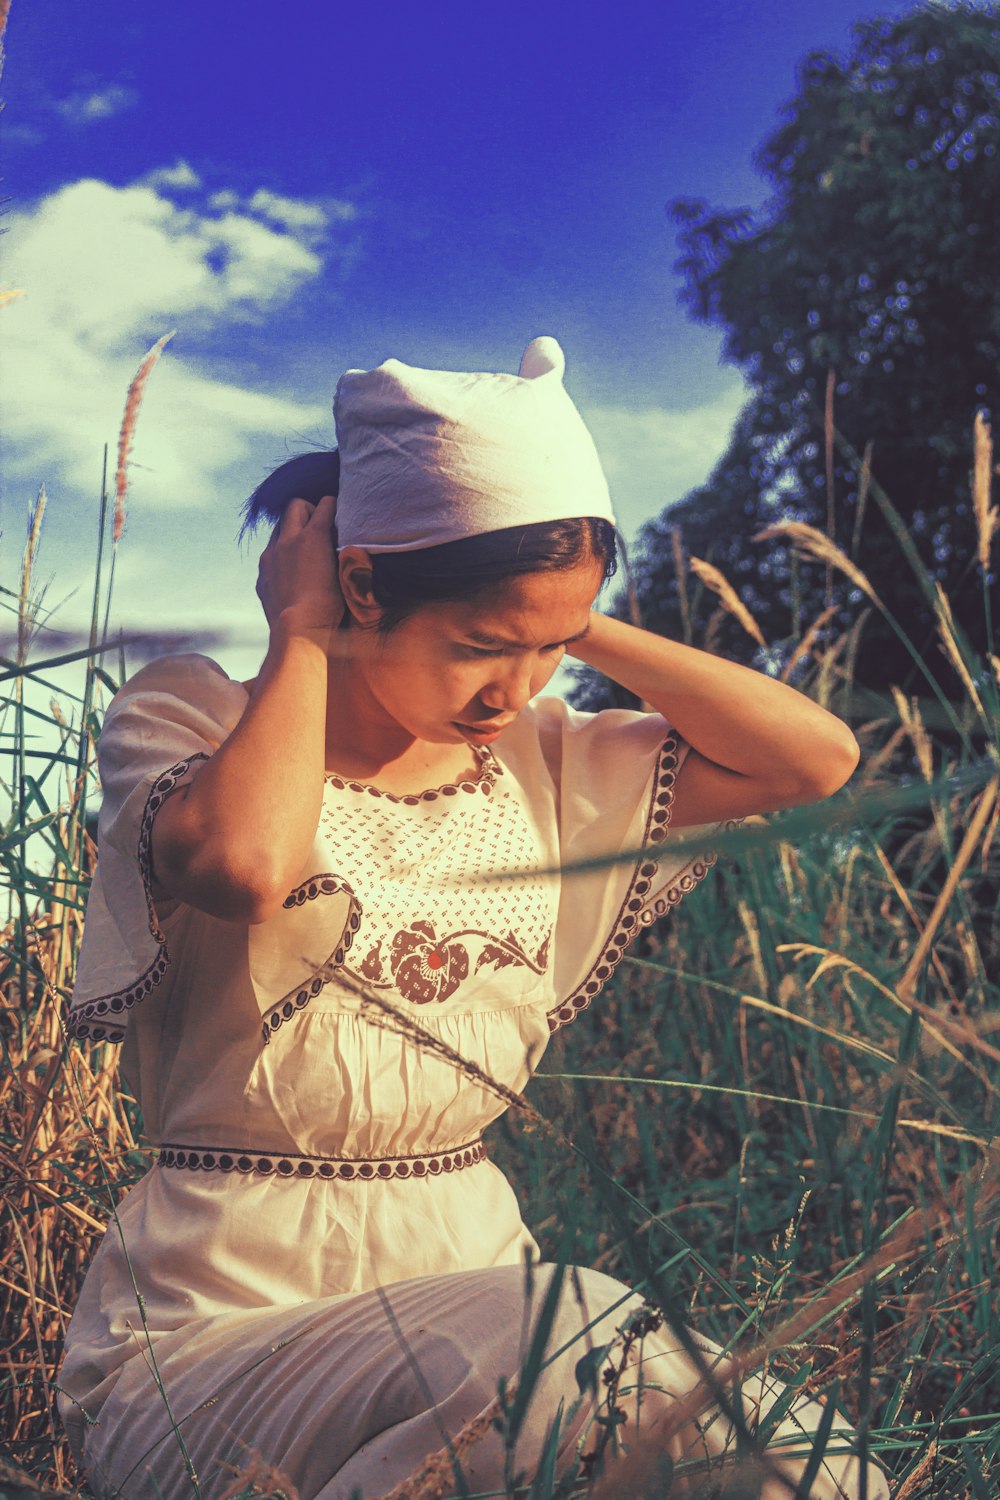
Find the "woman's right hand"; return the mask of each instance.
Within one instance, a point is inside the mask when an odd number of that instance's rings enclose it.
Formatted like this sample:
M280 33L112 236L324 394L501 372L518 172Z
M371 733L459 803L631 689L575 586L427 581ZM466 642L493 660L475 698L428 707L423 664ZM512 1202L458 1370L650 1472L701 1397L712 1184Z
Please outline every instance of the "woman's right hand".
M163 893L227 922L257 923L279 911L315 840L322 803L326 757L325 742L330 660L345 611L336 563L335 498L328 494L315 506L298 497L288 504L278 527L261 556L257 591L271 630L270 644L258 677L247 686L249 701L237 724L191 782L160 807L152 836L155 882Z
M315 506L302 499L294 499L287 504L279 524L261 555L256 590L272 632L280 619L282 626L293 634L314 637L326 648L344 618L345 606L339 584L336 551L335 517L336 497L327 494Z

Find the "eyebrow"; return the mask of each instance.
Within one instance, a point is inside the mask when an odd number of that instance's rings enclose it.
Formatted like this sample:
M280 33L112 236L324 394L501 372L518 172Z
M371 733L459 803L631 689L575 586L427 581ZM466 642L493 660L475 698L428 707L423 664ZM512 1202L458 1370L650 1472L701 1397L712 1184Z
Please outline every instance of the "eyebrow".
M516 649L531 649L522 641L478 631L472 630L466 633L468 640L476 644L491 647L506 647ZM568 644L581 640L589 631L589 625L572 635L563 637L558 642Z

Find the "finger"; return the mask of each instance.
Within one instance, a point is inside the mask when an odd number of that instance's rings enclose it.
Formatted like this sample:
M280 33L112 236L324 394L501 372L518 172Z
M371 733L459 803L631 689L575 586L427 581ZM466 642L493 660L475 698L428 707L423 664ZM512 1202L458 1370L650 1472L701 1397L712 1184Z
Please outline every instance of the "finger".
M316 507L315 515L319 518L327 519L331 518L335 515L337 502L337 497L332 494L326 494L321 498Z
M301 498L295 498L288 502L283 511L279 525L279 532L283 536L302 530L308 523L316 508L309 502Z
M315 507L311 520L312 524L335 535L336 496L329 494L323 496Z

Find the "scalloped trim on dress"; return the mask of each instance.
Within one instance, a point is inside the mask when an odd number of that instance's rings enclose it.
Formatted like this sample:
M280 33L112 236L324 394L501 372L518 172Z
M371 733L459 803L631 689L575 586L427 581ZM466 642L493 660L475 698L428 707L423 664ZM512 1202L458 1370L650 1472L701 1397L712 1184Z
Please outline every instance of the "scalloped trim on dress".
M330 971L343 965L346 954L350 948L361 921L361 906L351 886L336 874L322 873L313 876L292 890L283 902L283 909L293 909L319 897L346 893L350 898L349 912L337 948L329 956L319 972L304 986L286 996L264 1016L261 1029L263 1042L267 1045L272 1034L312 1000L330 980Z
M599 995L641 927L648 925L674 908L707 874L716 861L715 853L709 853L702 859L696 860L667 888L650 897L658 865L655 860L643 860L635 869L609 938L585 978L570 997L560 1002L547 1013L549 1031L553 1033L576 1018ZM678 763L678 737L672 733L667 736L659 752L643 839L643 845L660 843L667 835L671 817Z
M368 795L399 805L416 806L423 802L432 802L441 797L451 797L459 792L474 793L478 791L488 796L492 791L498 776L504 774L503 768L491 753L488 746L471 746L480 761L480 770L476 779L446 784L415 794L393 794L368 783L344 777L334 772L325 772L325 781L337 789Z
M159 1166L169 1168L307 1179L363 1181L433 1177L464 1169L486 1160L488 1155L480 1137L472 1141L435 1153L365 1159L313 1156L290 1153L262 1153L233 1149L198 1147L165 1143L160 1147Z
M160 984L170 964L170 956L165 937L160 927L152 894L151 836L154 819L160 808L188 774L195 762L210 758L203 752L197 752L172 766L158 776L151 786L141 817L137 845L137 859L147 910L150 933L157 945L157 954L144 972L126 988L100 996L71 1010L67 1022L68 1032L77 1039L118 1043L125 1038L125 1025L114 1018L123 1015Z

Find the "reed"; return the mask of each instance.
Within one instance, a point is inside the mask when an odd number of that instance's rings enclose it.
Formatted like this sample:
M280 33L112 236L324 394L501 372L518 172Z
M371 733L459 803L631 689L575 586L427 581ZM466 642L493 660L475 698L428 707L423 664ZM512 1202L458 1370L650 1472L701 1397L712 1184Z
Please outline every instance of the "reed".
M547 1259L596 1266L637 1285L658 1315L690 1324L723 1344L739 1372L767 1366L807 1394L837 1394L874 1454L896 1475L898 1500L983 1500L1000 1442L1000 1314L991 1284L1000 1211L1000 1170L994 1145L1000 1101L1000 848L997 784L1000 688L988 661L974 661L954 629L948 601L932 589L941 643L962 695L887 698L872 713L851 678L861 618L831 643L832 607L785 645L777 669L851 717L865 754L853 785L827 805L751 824L708 881L623 961L600 1004L556 1038L526 1096L492 1131L491 1154L512 1178ZM1 663L4 909L0 934L0 1176L0 1494L17 1464L24 1492L84 1491L60 1432L54 1402L61 1343L83 1272L120 1195L152 1162L135 1105L116 1082L114 1048L67 1045L60 1011L70 988L95 853L87 822L101 714L124 669L110 670L101 631L67 661L45 649L47 617L35 567L45 516L34 508L18 585L0 593L17 651ZM549 1455L534 1480L510 1468L507 1492L533 1499L679 1493L681 1477L665 1475L654 1445L634 1444L626 1467L556 1478ZM858 556L840 553L824 533L788 524L772 529L799 549L801 567L820 566L858 588L867 606L883 608ZM456 1493L455 1468L484 1425L481 1421L398 1490L412 1498ZM225 1490L230 1498L294 1493L260 1455L251 1454ZM516 1437L518 1410L546 1353L543 1340L518 1383L499 1393L488 1418ZM975 535L980 562L994 532L982 423L977 427ZM96 570L92 619L107 620L110 579ZM109 547L120 517L102 489L101 524ZM725 589L691 559L695 581L732 607ZM625 1399L625 1370L609 1354L614 1400ZM874 504L892 505L867 476ZM403 1023L383 1007L376 1024Z
M763 647L766 643L756 620L731 584L717 567L704 560L690 555L687 562L691 571L720 601L720 607L735 618L750 637Z

